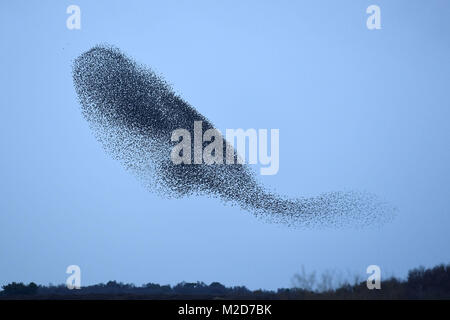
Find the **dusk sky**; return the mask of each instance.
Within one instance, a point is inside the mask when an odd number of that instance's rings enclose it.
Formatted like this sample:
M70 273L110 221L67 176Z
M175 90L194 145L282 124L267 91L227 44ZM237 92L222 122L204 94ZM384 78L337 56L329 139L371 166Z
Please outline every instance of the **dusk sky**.
M153 1L72 1L2 1L0 5L1 63L0 156L0 286L10 282L65 283L69 264L81 266L82 286L112 280L141 284L151 282L170 285L183 281L201 281L270 289L292 286L292 276L304 267L308 272L331 270L365 279L367 265L379 265L383 276L405 277L410 268L450 262L450 108L449 97L450 69L450 1L444 1ZM380 226L312 229L273 224L256 219L252 213L207 197L167 199L145 189L138 180L105 152L82 116L72 80L72 60L98 43L115 45L137 61L150 67L170 83L176 92L223 131L227 128L280 129L280 163L277 175L257 177L273 190L294 197L343 190L361 190L376 194L397 209L394 221ZM66 26L67 6L74 4L81 8L81 30L69 30ZM368 30L366 8L374 3L381 8L381 30Z

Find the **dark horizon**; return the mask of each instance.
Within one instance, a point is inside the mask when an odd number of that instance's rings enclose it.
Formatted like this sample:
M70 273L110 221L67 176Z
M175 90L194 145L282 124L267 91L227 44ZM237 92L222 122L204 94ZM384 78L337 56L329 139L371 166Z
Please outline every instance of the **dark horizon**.
M31 283L27 285L14 282L2 287L4 291L0 291L0 299L47 299L51 300L70 299L131 299L136 300L143 299L182 300L201 299L260 299L264 300L277 299L400 299L450 299L450 264L442 264L430 269L419 267L409 271L407 279L403 280L394 277L383 279L382 290L367 290L367 281L355 283L343 283L335 288L329 288L315 289L298 287L286 288L280 288L276 290L250 290L243 286L226 287L218 282L213 282L208 285L203 282L181 282L174 286L149 283L139 286L113 281L69 290L65 284L48 286L38 285ZM328 285L325 283L321 283L317 288Z

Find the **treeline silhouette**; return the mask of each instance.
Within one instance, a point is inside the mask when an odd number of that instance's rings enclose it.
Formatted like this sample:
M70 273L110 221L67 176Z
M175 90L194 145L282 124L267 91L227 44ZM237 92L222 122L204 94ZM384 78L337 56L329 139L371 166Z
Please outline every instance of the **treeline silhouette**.
M26 284L13 282L2 287L4 291L0 291L0 299L450 299L450 265L439 265L431 269L419 268L410 270L406 280L399 280L393 277L381 281L381 290L369 290L365 281L354 284L345 284L333 289L329 288L325 290L313 290L306 288L298 288L280 289L276 291L266 290L250 290L243 286L227 287L217 282L213 282L208 285L202 282L191 283L187 282L182 282L174 286L151 283L140 286L111 281L105 284L100 284L83 287L79 289L69 290L65 285L51 286L42 286L34 283Z

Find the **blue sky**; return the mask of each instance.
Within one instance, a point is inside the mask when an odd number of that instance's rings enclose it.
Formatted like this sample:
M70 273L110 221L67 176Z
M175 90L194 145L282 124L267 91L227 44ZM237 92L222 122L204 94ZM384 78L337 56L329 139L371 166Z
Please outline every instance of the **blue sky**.
M309 271L337 270L365 276L366 267L374 263L381 267L382 275L405 276L409 268L450 262L450 208L450 107L448 93L450 78L450 4L445 1L72 1L2 1L0 5L1 62L0 191L0 285L15 281L58 284L65 282L67 265L75 264L81 267L83 285L114 280L139 284L150 282L174 284L181 281L218 281L227 285L245 285L252 289L290 286L292 277L303 266ZM314 230L289 228L261 222L249 213L204 197L167 200L145 190L138 181L105 153L82 118L71 78L71 60L97 43L111 43L164 76L179 94L213 122L217 128L280 128L280 170L276 176L261 176L261 181L282 193L292 196L312 196L323 192L341 190L365 190L378 194L398 208L398 214L393 223L380 227ZM372 4L380 5L382 30L366 29L366 8ZM66 9L71 3L81 7L81 30L68 30Z

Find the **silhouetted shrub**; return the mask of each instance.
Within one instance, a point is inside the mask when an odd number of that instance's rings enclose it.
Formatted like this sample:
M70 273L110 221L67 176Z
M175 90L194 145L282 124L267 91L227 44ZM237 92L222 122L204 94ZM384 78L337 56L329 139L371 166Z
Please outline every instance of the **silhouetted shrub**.
M27 285L23 284L25 283L19 283L13 282L10 284L6 285L2 287L4 291L4 294L9 295L32 295L36 294L38 290L38 286L33 282L32 282Z

